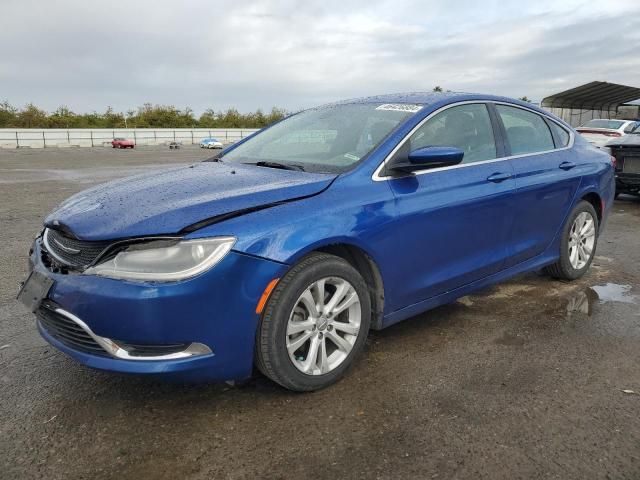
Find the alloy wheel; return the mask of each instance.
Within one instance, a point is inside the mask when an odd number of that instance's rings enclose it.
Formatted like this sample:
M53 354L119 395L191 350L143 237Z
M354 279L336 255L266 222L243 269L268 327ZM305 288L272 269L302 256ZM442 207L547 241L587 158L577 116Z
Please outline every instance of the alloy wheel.
M286 335L286 345L289 357L297 369L308 375L322 375L330 372L342 364L349 355L357 340L361 322L361 308L360 299L354 287L346 280L336 277L327 277L316 281L305 289L296 302L288 320Z
M591 258L594 248L596 231L594 217L588 212L582 211L575 219L569 233L569 261L574 269L579 270L585 267Z

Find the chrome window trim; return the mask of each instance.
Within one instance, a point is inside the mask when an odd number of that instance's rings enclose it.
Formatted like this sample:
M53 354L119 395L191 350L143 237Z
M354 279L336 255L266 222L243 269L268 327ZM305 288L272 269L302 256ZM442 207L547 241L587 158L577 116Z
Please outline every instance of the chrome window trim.
M376 169L372 176L372 181L386 181L401 178L407 178L404 176L382 176L381 173L385 166L403 145L408 141L410 137L430 119L443 111L456 106L471 104L485 104L503 105L522 109L546 118L559 126L569 133L570 137L569 143L564 147L544 151L501 157L483 161L468 163L462 163L457 165L420 170L406 176L413 176L450 170L478 165L500 162L502 161L567 150L573 147L575 139L575 134L573 130L569 130L554 119L549 115L524 106L503 101L481 100L467 100L446 105L438 109L431 113L417 124L393 149Z
M181 359L197 356L211 354L213 353L209 347L201 343L192 343L184 350L165 355L151 356L133 356L125 349L112 340L106 337L102 337L94 333L89 326L76 316L69 312L61 308L55 308L54 311L75 323L81 328L90 336L109 354L113 357L121 360L144 361L157 361Z

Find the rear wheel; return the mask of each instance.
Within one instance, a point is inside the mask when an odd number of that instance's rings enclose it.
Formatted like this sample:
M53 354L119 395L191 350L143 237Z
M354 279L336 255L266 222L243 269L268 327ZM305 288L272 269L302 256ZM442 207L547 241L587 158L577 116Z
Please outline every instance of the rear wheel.
M290 270L279 282L266 305L257 335L256 350L256 364L265 375L286 388L297 391L310 391L323 388L337 381L346 371L363 348L370 324L370 300L367 287L361 275L347 261L332 255L317 253L308 256Z
M573 280L581 277L589 268L595 255L599 225L597 215L594 208L589 202L581 201L574 209L569 216L562 232L560 258L556 263L545 268L545 272L556 278L568 280Z

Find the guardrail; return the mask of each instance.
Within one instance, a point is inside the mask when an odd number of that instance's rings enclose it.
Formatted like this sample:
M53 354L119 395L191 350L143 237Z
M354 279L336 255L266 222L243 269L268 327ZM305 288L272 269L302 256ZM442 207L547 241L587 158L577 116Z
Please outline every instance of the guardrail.
M132 140L138 145L160 145L175 141L184 144L198 144L202 139L213 137L224 143L233 143L253 133L259 129L204 129L198 128L196 129L0 129L0 148L42 148L65 147L87 147L110 146L111 141L115 138L126 138Z

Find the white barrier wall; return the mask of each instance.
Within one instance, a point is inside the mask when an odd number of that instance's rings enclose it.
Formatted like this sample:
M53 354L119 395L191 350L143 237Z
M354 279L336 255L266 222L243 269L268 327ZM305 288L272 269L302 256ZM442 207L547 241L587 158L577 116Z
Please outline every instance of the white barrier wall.
M80 147L88 147L109 146L114 137L132 139L138 145L160 145L175 141L185 144L197 144L204 138L213 137L226 144L235 142L253 133L259 129L203 129L196 129L0 129L0 148L46 148L75 146Z

